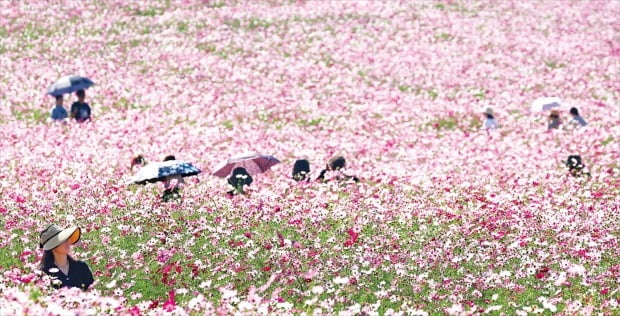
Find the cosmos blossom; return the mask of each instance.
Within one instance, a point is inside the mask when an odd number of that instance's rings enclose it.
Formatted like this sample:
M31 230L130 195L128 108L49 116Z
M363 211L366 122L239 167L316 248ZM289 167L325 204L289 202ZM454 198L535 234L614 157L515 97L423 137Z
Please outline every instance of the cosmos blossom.
M554 1L247 1L113 1L0 1L0 226L0 314L260 315L299 314L445 314L618 313L620 180L617 127L620 123L618 72L620 49L619 1L575 1L569 6ZM90 265L96 281L91 291L49 289L51 279L36 269L42 254L38 246L38 231L50 223L81 226L83 235L72 254ZM162 184L127 187L132 159L140 154L153 163L171 154L206 171L186 181L181 200L165 204L158 199ZM46 121L55 100L44 93L53 80L68 74L84 75L98 84L85 92L92 109L93 122L55 124ZM272 154L282 161L264 174L256 175L245 196L227 196L228 184L208 173L225 158L249 150ZM568 122L568 109L574 105L588 122L586 128L546 131L546 113L531 113L528 106L535 98L559 96L565 104L559 113ZM358 176L360 183L339 182L337 172L327 175L329 182L294 182L290 172L297 158L310 160L310 178L315 180L330 158L339 155L348 159L344 174ZM581 155L592 177L571 177L562 162L571 154ZM500 129L488 132L481 130L485 108L492 108ZM76 96L65 95L67 110Z

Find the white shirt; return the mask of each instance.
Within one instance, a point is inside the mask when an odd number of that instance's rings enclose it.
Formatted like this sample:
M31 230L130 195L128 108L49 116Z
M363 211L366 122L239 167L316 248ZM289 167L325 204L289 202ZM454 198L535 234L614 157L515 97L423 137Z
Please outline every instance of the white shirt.
M497 123L494 118L486 118L484 124L484 129L489 130L493 130L498 128L498 127Z

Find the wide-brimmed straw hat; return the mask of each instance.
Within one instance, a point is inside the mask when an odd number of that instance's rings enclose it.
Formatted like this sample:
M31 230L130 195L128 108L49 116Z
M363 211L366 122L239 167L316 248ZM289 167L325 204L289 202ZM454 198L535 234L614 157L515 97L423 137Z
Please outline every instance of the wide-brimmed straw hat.
M73 244L79 241L81 235L81 231L79 227L73 227L62 229L57 226L53 224L42 231L40 235L40 247L45 250L51 250L59 246L68 240Z

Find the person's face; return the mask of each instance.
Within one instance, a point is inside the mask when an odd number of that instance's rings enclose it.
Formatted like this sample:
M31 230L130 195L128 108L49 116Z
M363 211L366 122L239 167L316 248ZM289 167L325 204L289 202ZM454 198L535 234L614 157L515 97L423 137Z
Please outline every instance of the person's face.
M78 95L78 100L80 101L84 101L85 97L85 93L83 94L78 94L77 97Z
M70 254L72 246L71 242L68 240L51 251L56 255L66 255Z
M64 100L63 99L62 97L56 99L56 104L58 105L62 105Z

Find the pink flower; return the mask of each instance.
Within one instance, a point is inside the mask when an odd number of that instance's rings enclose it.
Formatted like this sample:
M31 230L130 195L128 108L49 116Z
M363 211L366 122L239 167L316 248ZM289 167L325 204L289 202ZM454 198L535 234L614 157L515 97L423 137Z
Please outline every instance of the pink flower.
M170 312L174 310L176 306L175 298L175 294L174 290L170 291L169 290L168 296L169 296L167 300L164 302L163 307L165 311Z
M351 228L347 230L347 235L348 233L349 237L344 243L344 246L349 247L356 243L359 236L359 233L356 232Z

